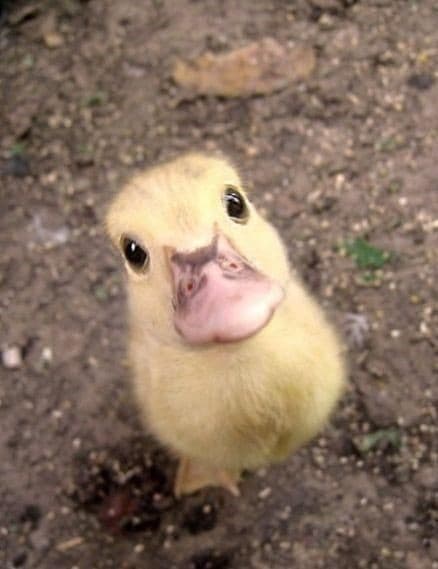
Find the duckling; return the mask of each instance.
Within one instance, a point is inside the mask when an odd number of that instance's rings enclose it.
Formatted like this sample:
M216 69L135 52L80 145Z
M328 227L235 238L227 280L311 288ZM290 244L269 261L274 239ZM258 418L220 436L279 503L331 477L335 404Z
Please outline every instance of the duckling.
M341 395L345 381L345 370L341 347L336 334L321 310L290 267L285 248L275 228L257 212L235 168L225 158L193 153L155 167L133 177L110 204L106 221L109 236L122 255L126 269L130 329L128 342L134 390L145 426L179 461L174 487L177 497L210 485L222 486L238 496L240 473L283 459L310 440L324 425Z

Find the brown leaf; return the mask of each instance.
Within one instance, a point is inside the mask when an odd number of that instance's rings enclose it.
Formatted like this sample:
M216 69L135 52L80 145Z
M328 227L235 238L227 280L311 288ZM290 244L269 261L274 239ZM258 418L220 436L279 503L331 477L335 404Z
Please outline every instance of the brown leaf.
M205 95L214 95L226 97L243 97L260 94L268 94L283 89L289 84L308 78L314 70L316 63L316 57L313 49L305 46L287 47L270 38L265 38L258 42L251 43L244 47L222 54L215 54L207 52L196 59L188 62L179 60L174 67L172 75L175 82L181 86L198 94Z

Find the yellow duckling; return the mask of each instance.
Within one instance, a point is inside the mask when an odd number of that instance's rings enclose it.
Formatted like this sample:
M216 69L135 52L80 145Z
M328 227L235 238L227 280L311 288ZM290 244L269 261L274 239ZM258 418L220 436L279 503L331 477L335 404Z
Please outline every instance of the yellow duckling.
M112 202L107 217L107 228L113 242L121 252L126 264L130 326L129 352L136 396L147 429L180 458L175 484L176 495L192 492L206 485L222 485L237 495L239 477L243 469L252 469L286 457L310 439L322 428L343 390L345 374L339 341L319 308L290 269L285 249L276 230L259 215L246 194L238 174L227 160L200 154L189 154L135 176Z

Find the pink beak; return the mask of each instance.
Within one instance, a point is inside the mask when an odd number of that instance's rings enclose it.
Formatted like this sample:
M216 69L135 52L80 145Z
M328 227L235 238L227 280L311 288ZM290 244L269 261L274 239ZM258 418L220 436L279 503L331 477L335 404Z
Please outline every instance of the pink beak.
M173 280L174 300L174 327L189 344L204 344L212 342L231 342L245 339L255 334L267 325L284 296L284 291L280 285L259 272L245 259L238 253L224 236L218 234L208 246L186 253L172 251L168 252Z

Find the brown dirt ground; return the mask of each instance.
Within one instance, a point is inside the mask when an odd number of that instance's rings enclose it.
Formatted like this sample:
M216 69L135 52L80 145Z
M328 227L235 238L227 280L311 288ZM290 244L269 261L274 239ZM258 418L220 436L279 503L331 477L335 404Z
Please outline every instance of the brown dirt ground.
M50 569L231 568L354 568L422 569L438 567L437 307L438 119L438 10L435 0L192 1L148 0L43 0L38 3L0 2L0 349L18 346L24 359L15 371L0 365L0 566ZM219 149L233 156L252 184L256 203L279 228L288 245L292 261L349 339L350 387L330 425L317 440L281 465L247 475L239 500L212 489L175 503L169 491L174 465L153 442L145 440L129 392L124 356L123 280L118 261L104 239L101 221L109 197L133 171L192 148ZM318 58L317 70L305 83L295 84L271 96L229 100L187 97L168 79L174 58L196 56L208 49L220 52L266 36L316 47ZM391 261L370 281L336 245L355 236L364 236L376 246L392 252ZM364 452L363 444L373 440L375 446Z

